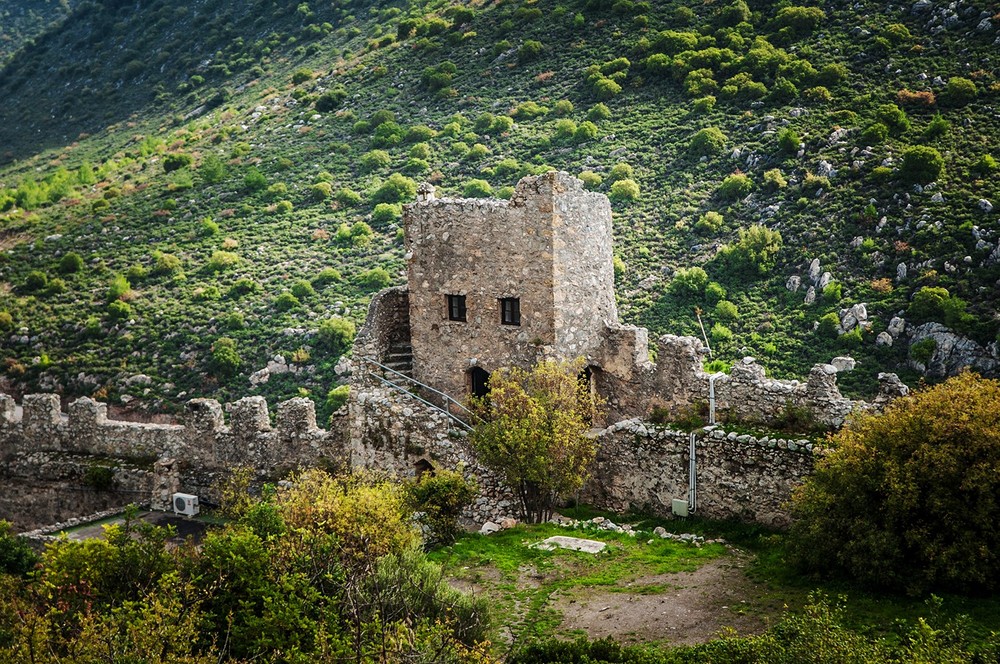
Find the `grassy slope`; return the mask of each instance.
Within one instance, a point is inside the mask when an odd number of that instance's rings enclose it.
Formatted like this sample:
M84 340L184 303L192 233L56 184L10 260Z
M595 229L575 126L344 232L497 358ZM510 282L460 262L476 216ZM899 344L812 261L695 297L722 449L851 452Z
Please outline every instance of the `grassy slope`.
M0 64L4 63L30 40L42 34L55 23L65 18L79 2L79 0L18 0L4 3L0 11Z
M998 136L996 65L989 60L993 35L974 32L982 4L962 15L959 27L934 36L906 9L874 3L827 3L821 28L783 44L788 52L815 65L842 63L851 71L827 102L720 100L712 111L696 112L678 80L643 69L643 39L676 25L675 4L613 8L576 1L479 4L471 24L394 43L395 26L401 16L448 15L442 2L328 4L302 9L294 3L199 1L178 8L156 1L139 13L112 3L89 6L15 58L0 76L9 121L0 130L8 161L0 180L8 189L69 169L63 193L27 212L18 205L0 217L2 308L13 314L13 332L2 348L8 378L24 389L47 387L114 398L131 391L163 409L192 394L231 398L257 392L278 400L307 390L321 397L332 382L336 354L318 346L310 331L334 312L361 321L372 288L361 277L370 267L384 266L397 284L404 277L401 243L394 220L370 220L378 187L393 171L436 182L445 194L460 194L467 180L483 177L497 189L546 166L605 174L620 161L633 165L641 199L614 203L617 252L626 264L618 286L622 318L659 332L695 333L694 305L706 308L709 325L716 321L710 302L671 295L668 276L677 268L702 263L739 309L733 339L715 344L724 359L754 353L777 375L801 375L810 364L850 350L863 364L843 381L850 390L869 391L877 369L899 367L906 349L875 350L874 337L920 285L943 285L969 302L976 321L967 327L985 343L996 334L995 267L979 267L990 250L976 250L970 227L974 223L996 236L997 220L976 210L979 197L1000 201L996 176L980 177L970 169ZM913 128L878 145L857 174L849 169L858 132L833 145L827 138L838 128L865 128L899 88L928 88L920 74L975 77L980 99L969 106L940 108L952 129L943 139L922 138L933 112L909 109ZM597 101L582 70L622 56L633 63L594 140L581 143L557 139L555 101L572 101L569 117L580 124ZM725 272L710 256L740 228L761 221L783 233L777 268L756 282ZM881 181L871 171L882 159L923 141L937 146L945 156L944 206L897 180ZM878 322L856 349L818 338L811 328L820 315L861 300ZM108 283L134 266L153 267L156 250L179 257L184 274L133 276L130 322L115 322L106 315ZM354 125L381 110L391 110L402 129L423 124L435 130L425 162L408 162L412 141L389 145ZM788 274L801 273L814 256L843 284L843 300L806 307L783 289ZM296 279L312 279L329 266L344 276L288 312L277 311L273 300ZM220 382L207 370L210 344L221 335L235 338L243 363L239 375ZM524 101L536 101L550 112L501 132L474 128L482 112L504 115ZM298 352L302 373L272 377L269 384L251 389L246 377L274 355ZM715 194L723 178L740 167L759 185L750 200L726 204ZM718 127L728 136L724 150L702 162L688 152L689 137L704 127ZM894 276L897 261L934 261L913 280L886 293L874 291L871 280ZM446 61L458 65L446 94L433 92L421 80L424 69ZM819 196L798 186L825 158L840 172ZM783 156L772 133L787 122L807 145L803 157ZM320 179L362 195L358 205L314 197L309 187ZM65 292L27 292L27 273L40 269L64 280ZM337 226L367 219L376 232L368 242L337 241ZM337 110L318 114L311 104L321 92L339 86L347 95ZM694 233L692 224L708 209L723 212L725 225L707 236ZM237 266L216 273L206 268L212 253L225 246L242 258ZM70 249L81 253L87 266L78 274L58 276L55 263ZM773 7L760 4L746 36L772 34ZM691 27L712 34L718 3L698 4ZM913 34L896 46L874 42L895 21ZM217 182L206 182L203 165L211 154L224 161L226 174ZM390 164L366 170L360 158L374 147L388 151ZM252 167L262 171L273 191L249 191L243 180ZM790 186L765 192L762 173L780 167ZM98 170L95 184L77 184L72 173L86 160ZM194 165L165 173L168 153L190 154ZM527 39L542 42L542 52L534 59L518 59L517 50ZM871 199L888 224L880 233L862 212ZM226 296L239 277L260 285L257 294ZM122 380L140 371L153 377L152 386L125 386ZM948 275L942 262L960 263L969 254L974 268ZM315 73L296 85L291 79L298 68ZM872 240L856 250L847 244L858 235ZM741 68L736 62L718 77L720 83ZM220 226L213 235L204 230L207 216ZM857 25L872 33L864 38L851 33ZM763 208L777 204L779 212L767 218ZM242 329L228 314L242 312Z

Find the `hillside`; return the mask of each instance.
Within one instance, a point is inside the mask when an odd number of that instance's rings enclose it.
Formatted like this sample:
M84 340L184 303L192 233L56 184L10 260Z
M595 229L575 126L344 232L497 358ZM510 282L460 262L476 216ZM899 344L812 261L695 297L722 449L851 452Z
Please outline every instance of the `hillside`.
M995 53L1000 19L985 0L949 6L924 0L903 6L865 0L799 7L775 3L664 3L588 0L451 4L438 1L294 3L272 0L132 5L109 0L81 4L70 17L18 52L0 73L0 97L5 100L0 177L0 328L7 390L54 389L127 401L136 397L154 411L174 407L185 397L260 394L277 399L308 392L323 400L343 345L336 334L316 335L321 321L336 315L360 324L372 291L404 278L399 206L426 179L444 195L507 196L520 176L553 168L567 170L614 199L619 308L625 320L664 333L701 334L694 309L700 309L718 358L726 362L753 353L777 376L800 376L815 362L850 353L860 366L840 381L852 394L870 391L879 370L899 371L908 381L953 369L943 351L953 345L995 372L1000 223L998 69ZM939 322L958 333L910 345L889 322L900 311L909 323ZM249 379L270 361L276 370L264 384ZM815 302L805 303L814 259ZM840 312L869 318L863 330Z
M79 0L19 0L15 2L9 2L0 7L0 65L4 64L8 59L28 42L43 33L54 24L68 16L75 6L79 4Z

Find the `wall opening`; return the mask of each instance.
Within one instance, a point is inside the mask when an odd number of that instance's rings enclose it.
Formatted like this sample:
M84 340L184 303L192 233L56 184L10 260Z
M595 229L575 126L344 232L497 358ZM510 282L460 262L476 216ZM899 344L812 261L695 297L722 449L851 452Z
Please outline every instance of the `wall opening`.
M479 367L474 367L467 372L467 381L469 393L473 396L482 398L487 396L489 392L488 382L490 377L490 373Z
M426 473L430 473L432 476L435 472L435 469L432 463L425 459L418 459L414 465L414 476L419 479L419 478Z

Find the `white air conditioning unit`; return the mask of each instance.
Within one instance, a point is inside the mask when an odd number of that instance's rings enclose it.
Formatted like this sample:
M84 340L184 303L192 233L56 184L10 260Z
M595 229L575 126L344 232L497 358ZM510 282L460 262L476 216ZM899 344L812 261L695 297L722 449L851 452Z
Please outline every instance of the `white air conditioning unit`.
M173 506L175 514L189 516L196 516L199 512L199 501L198 496L184 493L174 493L172 498Z

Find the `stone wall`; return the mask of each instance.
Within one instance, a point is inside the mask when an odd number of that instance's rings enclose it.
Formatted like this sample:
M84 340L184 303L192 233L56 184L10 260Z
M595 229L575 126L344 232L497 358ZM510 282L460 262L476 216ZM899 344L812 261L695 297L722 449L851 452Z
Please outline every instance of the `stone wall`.
M1 486L0 497L0 518L12 522L16 531L24 531L102 510L148 501L151 475L149 470L133 464L103 460L99 464L110 467L113 473L111 487L104 491L87 485L84 478L87 471L96 462L95 458L86 455L58 452L32 452L10 456L0 467Z
M376 294L370 302L365 322L355 338L352 355L356 358L366 357L381 361L393 343L408 343L410 339L409 300L407 288L405 286L385 289Z
M134 423L107 419L107 405L85 397L70 403L66 413L61 413L58 395L48 394L25 395L19 409L13 398L0 393L0 484L10 489L0 497L0 517L28 528L103 509L133 503L147 504L163 492L180 490L212 498L213 486L235 466L252 466L261 478L279 476L292 469L320 464L345 466L347 436L344 430L325 431L317 427L314 402L299 398L279 404L273 427L265 398L250 396L224 406L212 399L195 399L188 402L180 425ZM115 492L95 492L81 481L87 468L97 461L115 467ZM168 471L154 472L154 460L172 460ZM128 475L122 475L127 468L145 468ZM229 413L228 426L223 415Z
M562 172L521 179L510 201L474 199L434 199L431 188L424 188L420 200L404 209L408 262L409 314L415 378L457 398L467 393L466 372L474 366L491 372L510 365L531 366L543 357L573 358L590 355L599 347L606 322L618 320L614 301L610 206L606 197L585 191L580 181ZM502 325L499 298L520 298L520 325ZM465 296L467 321L449 321L446 295Z
M794 489L811 473L816 456L820 452L810 440L794 437L758 437L712 428L696 434L697 515L717 519L735 518L772 526L786 526L789 521L787 505ZM598 434L599 448L593 476L581 493L582 500L596 507L620 513L633 509L641 509L660 516L671 516L672 499L687 499L689 487L689 448L691 434L652 425L637 419L620 421Z

